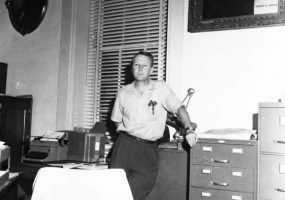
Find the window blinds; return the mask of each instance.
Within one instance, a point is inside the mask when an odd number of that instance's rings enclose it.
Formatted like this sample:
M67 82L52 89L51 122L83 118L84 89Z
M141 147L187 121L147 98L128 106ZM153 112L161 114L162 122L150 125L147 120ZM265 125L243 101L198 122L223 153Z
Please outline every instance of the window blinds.
M130 68L131 60L134 54L141 50L145 50L151 52L154 57L154 69L151 75L152 79L161 80L165 80L166 58L167 11L167 0L90 0L90 17L89 21L90 25L89 29L87 79L85 101L85 117L86 127L92 127L96 121L107 121L110 116L112 108L118 89L131 82Z

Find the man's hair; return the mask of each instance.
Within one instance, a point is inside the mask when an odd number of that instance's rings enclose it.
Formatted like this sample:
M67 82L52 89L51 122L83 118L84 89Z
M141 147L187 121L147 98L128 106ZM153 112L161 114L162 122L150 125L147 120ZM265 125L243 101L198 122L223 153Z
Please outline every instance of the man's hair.
M151 68L153 65L154 60L153 56L150 52L144 51L140 51L138 52L133 56L132 61L132 65L133 63L135 58L139 55L143 55L147 57L151 60Z

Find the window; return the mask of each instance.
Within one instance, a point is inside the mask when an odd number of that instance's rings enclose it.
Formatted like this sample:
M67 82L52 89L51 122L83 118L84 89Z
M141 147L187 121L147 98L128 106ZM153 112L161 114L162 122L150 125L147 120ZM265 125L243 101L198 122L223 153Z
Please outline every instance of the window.
M86 85L85 106L85 127L91 127L97 121L104 121L108 120L118 89L130 82L130 64L132 56L140 50L146 50L150 52L154 55L154 68L152 76L151 74L152 79L161 80L165 80L166 58L167 14L167 0L90 0L90 9L88 51L87 81Z

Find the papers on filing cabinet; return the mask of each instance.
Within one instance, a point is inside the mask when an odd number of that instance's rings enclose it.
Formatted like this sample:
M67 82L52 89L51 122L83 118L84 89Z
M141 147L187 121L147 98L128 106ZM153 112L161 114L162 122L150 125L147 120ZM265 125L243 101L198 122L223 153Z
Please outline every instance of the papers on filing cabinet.
M205 132L203 132L197 133L199 139L200 138L205 138L218 139L222 139L241 140L256 140L257 138L256 134L256 130L250 130L238 128L229 128L227 129L212 129Z

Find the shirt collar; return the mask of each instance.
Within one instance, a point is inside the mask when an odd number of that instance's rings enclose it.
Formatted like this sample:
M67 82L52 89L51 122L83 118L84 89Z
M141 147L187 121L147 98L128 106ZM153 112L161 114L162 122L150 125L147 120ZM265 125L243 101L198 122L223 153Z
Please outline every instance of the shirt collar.
M150 80L150 82L147 88L147 90L152 90L156 89L156 84L154 83L157 83L153 80ZM135 82L133 82L131 83L132 87L131 86L132 90L136 90L135 87Z

